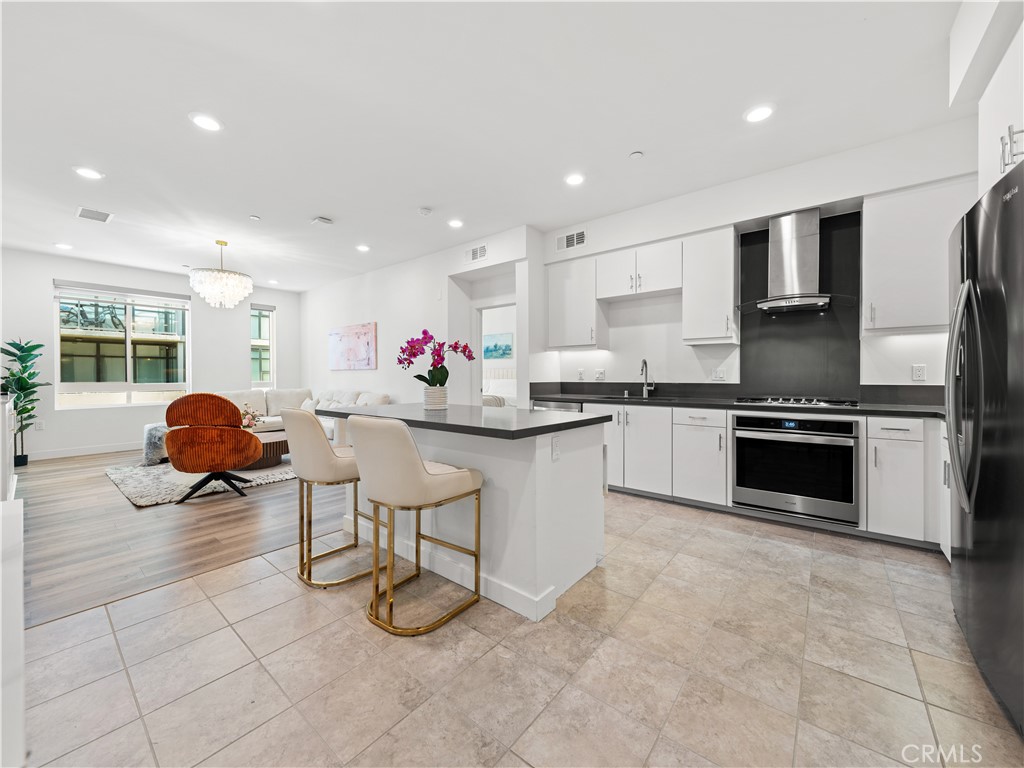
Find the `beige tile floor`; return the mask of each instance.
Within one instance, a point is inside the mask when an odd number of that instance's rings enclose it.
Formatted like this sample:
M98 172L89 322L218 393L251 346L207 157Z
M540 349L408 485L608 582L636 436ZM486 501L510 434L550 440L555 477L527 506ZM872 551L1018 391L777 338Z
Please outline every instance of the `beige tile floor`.
M421 638L396 638L369 625L362 613L368 582L328 591L305 588L293 575L294 546L34 628L26 632L29 741L32 765L91 766L523 766L837 766L940 765L944 765L1017 766L1024 764L1023 744L986 690L951 612L948 565L937 554L614 494L606 503L606 556L601 565L559 599L556 612L536 624L486 600L445 627ZM458 600L466 591L429 573L400 593L399 618L414 621ZM324 576L367 566L367 552L334 561ZM344 534L318 540L318 547L335 546Z

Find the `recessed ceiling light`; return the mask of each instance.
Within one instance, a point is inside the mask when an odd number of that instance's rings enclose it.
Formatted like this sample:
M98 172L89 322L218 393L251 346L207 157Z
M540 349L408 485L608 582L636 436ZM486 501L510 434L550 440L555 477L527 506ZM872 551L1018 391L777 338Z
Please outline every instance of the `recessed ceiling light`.
M64 243L55 243L54 245L57 249L66 250L70 250L74 247L70 244Z
M754 123L763 121L772 115L773 111L773 107L769 105L762 105L751 108L744 115L744 119L749 122Z
M356 246L356 250L357 250L364 253L370 251L370 247L364 244L360 244Z
M584 182L585 178L582 174L576 173L572 173L565 177L565 181L568 185L573 186L578 186Z
M269 279L268 282L270 284L274 284L274 285L278 284L278 280L274 279Z
M211 116L203 113L191 112L188 116L191 121L198 127L208 131L216 132L222 130L222 125L218 120Z
M638 160L644 158L644 152L640 151L634 151L629 154L629 159Z
M452 219L448 221L448 226L454 229L458 229L463 227L463 222L458 219Z
M92 168L84 167L75 167L74 169L77 174L82 177L91 180L99 180L105 177L105 174Z
M249 217L251 221L257 222L261 221L261 217L257 215L250 215Z

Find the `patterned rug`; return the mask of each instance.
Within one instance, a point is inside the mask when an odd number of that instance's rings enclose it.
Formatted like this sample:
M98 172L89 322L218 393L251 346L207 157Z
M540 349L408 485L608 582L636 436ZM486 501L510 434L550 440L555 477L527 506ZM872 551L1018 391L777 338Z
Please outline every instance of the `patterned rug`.
M178 472L167 463L154 466L128 466L107 468L106 474L123 494L137 507L144 507L175 502L185 494L191 486L202 478L205 474L191 474ZM289 462L285 460L281 465L261 470L239 471L233 472L252 481L242 486L242 490L293 479L295 475ZM220 481L214 481L198 492L193 498L215 493L227 492L232 490Z

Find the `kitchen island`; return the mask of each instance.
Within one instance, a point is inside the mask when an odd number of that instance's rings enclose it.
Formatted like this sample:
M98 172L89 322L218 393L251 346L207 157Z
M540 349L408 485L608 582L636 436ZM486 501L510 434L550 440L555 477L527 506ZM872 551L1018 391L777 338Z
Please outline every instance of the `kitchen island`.
M457 405L441 411L428 411L416 403L316 410L318 416L335 418L335 436L345 435L343 420L353 414L400 419L410 426L423 459L478 469L483 473L481 533L481 595L532 620L539 620L554 609L556 598L591 570L603 553L604 529L603 476L603 424L612 417L603 415ZM423 515L423 533L471 547L473 530L473 499L467 499ZM424 541L422 566L472 590L474 572L470 560ZM414 559L413 514L396 514L396 554ZM344 526L351 531L355 498L349 493ZM359 509L368 512L372 507L360 488ZM371 540L371 525L361 520L360 535Z

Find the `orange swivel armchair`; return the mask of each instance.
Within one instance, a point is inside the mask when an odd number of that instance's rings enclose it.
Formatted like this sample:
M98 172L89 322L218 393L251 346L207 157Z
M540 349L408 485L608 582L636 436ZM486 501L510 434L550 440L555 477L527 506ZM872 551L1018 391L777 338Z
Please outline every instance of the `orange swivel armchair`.
M241 412L232 402L218 395L206 393L184 395L170 404L166 412L166 425L173 428L167 432L165 444L170 462L174 469L187 473L209 473L189 489L177 503L186 501L212 481L220 480L241 496L247 495L234 483L245 483L250 481L229 471L247 466L262 457L262 444L254 434L241 428Z

